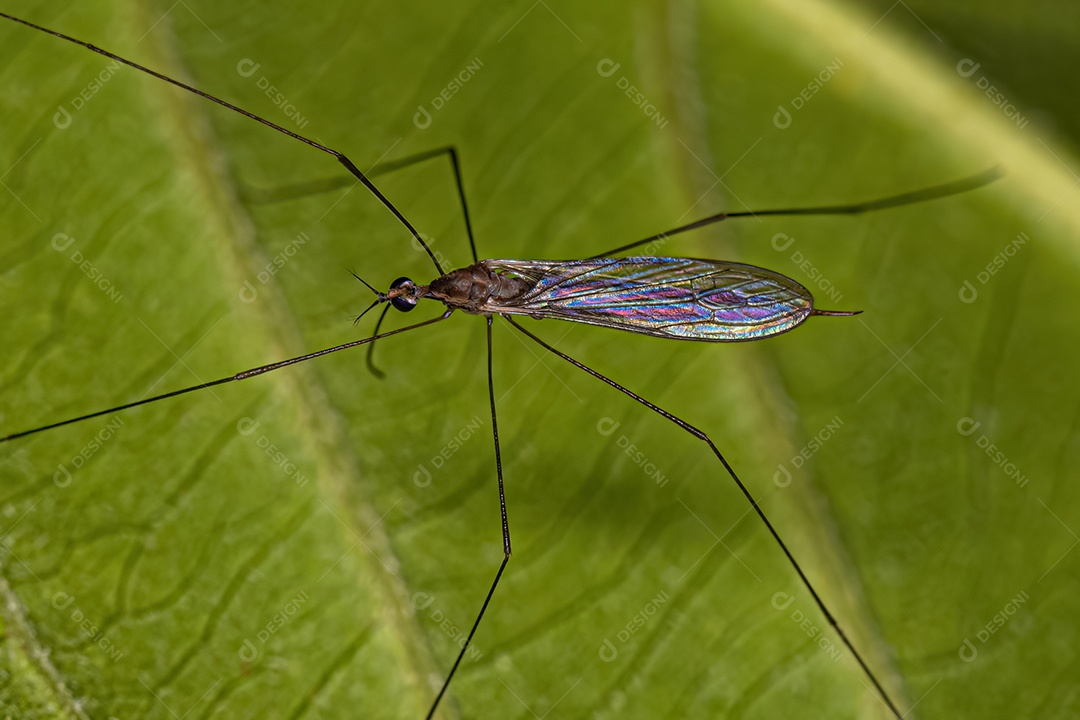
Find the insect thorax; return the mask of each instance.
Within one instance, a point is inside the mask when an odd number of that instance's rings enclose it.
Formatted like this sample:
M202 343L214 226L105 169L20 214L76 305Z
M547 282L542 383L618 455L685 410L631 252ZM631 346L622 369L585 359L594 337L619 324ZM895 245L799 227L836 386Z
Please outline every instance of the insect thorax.
M469 313L484 314L496 311L493 306L503 305L530 290L534 283L520 278L501 275L491 270L482 261L471 266L453 271L432 281L428 287L425 296L440 300L450 308L459 309Z

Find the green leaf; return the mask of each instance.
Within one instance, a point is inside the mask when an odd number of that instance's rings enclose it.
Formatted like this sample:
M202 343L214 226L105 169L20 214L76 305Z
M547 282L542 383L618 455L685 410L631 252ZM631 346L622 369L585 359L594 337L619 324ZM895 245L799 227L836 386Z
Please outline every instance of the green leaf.
M1065 156L1034 122L1020 127L967 76L873 16L827 3L527 5L204 3L3 8L149 66L347 154L361 169L450 143L458 147L481 257L578 258L721 211L852 202L925 187L1000 165L1006 179L970 194L860 217L735 220L657 244L650 253L735 259L776 269L809 286L826 309L863 309L857 318L816 318L780 339L727 346L670 342L548 321L529 326L554 345L709 433L746 482L838 620L902 709L921 717L1066 717L1078 710L1066 679L1076 656L1078 490L1065 478L1077 459L1074 368L1078 362L1074 179ZM446 675L503 557L486 385L484 320L461 315L378 344L382 381L366 371L361 349L0 445L2 712L13 717L327 716L423 717ZM375 318L349 323L372 299L347 268L381 288L402 275L427 283L435 271L393 217L362 188L260 202L295 184L343 177L333 157L84 49L6 22L0 26L0 304L3 308L1 435L211 380L368 334ZM442 707L443 717L888 717L887 711L723 468L699 440L534 345L496 321L494 377L514 556ZM376 177L377 185L426 236L447 268L471 262L448 162L437 160ZM386 321L391 329L438 314L433 305Z

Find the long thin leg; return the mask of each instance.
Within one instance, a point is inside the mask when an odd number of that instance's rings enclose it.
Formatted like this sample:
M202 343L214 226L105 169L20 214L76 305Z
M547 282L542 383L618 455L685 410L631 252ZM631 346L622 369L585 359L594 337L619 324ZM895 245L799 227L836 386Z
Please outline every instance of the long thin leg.
M812 215L850 215L913 204L946 197L982 187L1001 177L1001 173L996 167L986 171L949 183L859 203L812 207L719 213L685 225L594 255L588 259L606 257L684 232L714 224L729 218L746 217Z
M370 178L389 173L445 155L449 158L454 176L474 262L478 259L469 210L463 185L458 153L454 146L445 146L380 163L369 169L366 174ZM331 177L280 186L273 188L257 188L249 187L246 191L248 198L254 203L272 203L290 200L333 191L355 184L356 180L353 176L340 175Z
M478 261L475 239L462 178L457 150L454 146L445 146L378 164L368 172L369 177L391 172L444 155L449 158L453 172L466 229L473 261ZM286 186L278 190L284 190L285 194L281 199L309 194L315 188L314 192L323 192L353 184L355 180L351 177L342 176L313 182ZM375 343L370 343L366 356L366 364L369 371L377 378L384 378L384 373L375 365L374 358ZM378 334L389 309L388 305L379 317L373 334Z
M315 195L328 193L355 185L357 180L354 176L339 174L333 176L267 187L246 186L244 190L245 197L255 204L270 204L303 198ZM365 174L371 179L420 163L437 156L454 152L453 147L447 146L413 154L392 160L378 163L367 170Z
M610 386L672 422L690 434L706 443L737 485L796 571L799 577L828 622L854 657L885 703L898 720L902 720L903 716L865 661L841 628L778 533L757 502L718 448L706 433L687 422L642 397L611 379L556 349L520 325L512 317L503 316L511 325L545 349Z
M433 703L427 715L428 719L432 718L440 701L446 692L469 646L486 611L511 555L511 544L506 507L500 445L498 434L492 365L492 316L487 317L487 355L488 385L499 494L504 550L504 557L465 642Z
M249 118L281 133L331 155L351 174L361 182L399 221L413 236L426 252L441 276L445 272L431 250L414 227L394 205L356 166L347 156L340 152L245 110L224 100L134 62L91 44L22 19L0 12L1 17L85 48L100 55L104 56L176 86Z
M118 406L0 437L0 443L82 421L212 387L243 380L288 366L347 349L371 343L378 339L392 336L441 321L449 317L453 311L449 310L437 317L378 335L350 342L244 371L230 376L131 402Z
M402 168L444 155L448 156L453 172L458 195L463 215L473 261L478 263L478 258L469 209L464 188L458 153L455 146L449 145L408 156L376 165L369 174L374 175L389 173Z
M462 178L458 153L455 146L449 145L378 164L372 169L369 175L376 175L388 173L402 168L444 155L448 156L451 164L468 237L473 261L477 262L478 258L471 220Z
M498 435L496 406L493 382L492 355L492 326L493 320L492 316L487 316L487 361L489 400L492 420L493 437L497 472L500 507L505 559L509 558L511 554L511 545L505 498L500 444Z

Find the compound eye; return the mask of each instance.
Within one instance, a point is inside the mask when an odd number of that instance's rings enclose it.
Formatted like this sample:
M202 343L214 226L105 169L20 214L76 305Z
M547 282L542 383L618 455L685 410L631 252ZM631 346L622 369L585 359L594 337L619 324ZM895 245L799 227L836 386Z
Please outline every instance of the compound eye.
M408 312L416 307L416 303L414 300L410 300L403 297L395 297L390 300L393 307L398 310L404 312Z
M403 312L407 312L415 308L417 304L417 300L413 297L398 295L390 299L392 306L396 309ZM400 277L392 282L390 286L390 291L393 291L404 286L413 286L413 281L406 277Z

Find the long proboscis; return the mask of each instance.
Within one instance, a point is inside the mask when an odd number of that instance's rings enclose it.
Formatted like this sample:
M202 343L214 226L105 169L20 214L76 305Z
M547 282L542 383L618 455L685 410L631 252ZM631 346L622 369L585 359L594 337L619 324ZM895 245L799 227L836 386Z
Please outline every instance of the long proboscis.
M948 197L980 188L1000 178L1003 174L1000 168L995 167L973 175L947 183L857 203L840 204L806 207L769 209L754 211L750 210L715 214L696 221L613 249L588 259L606 257L684 232L703 227L731 218L743 217L833 215L852 215L915 204Z
M171 398L220 385L241 381L285 367L340 351L372 343L377 340L396 335L444 320L451 315L453 311L448 310L438 317L380 334L376 334L363 339L342 344L325 349L243 371L226 377L131 402L117 406L0 437L0 443L6 442L34 434L121 411Z

